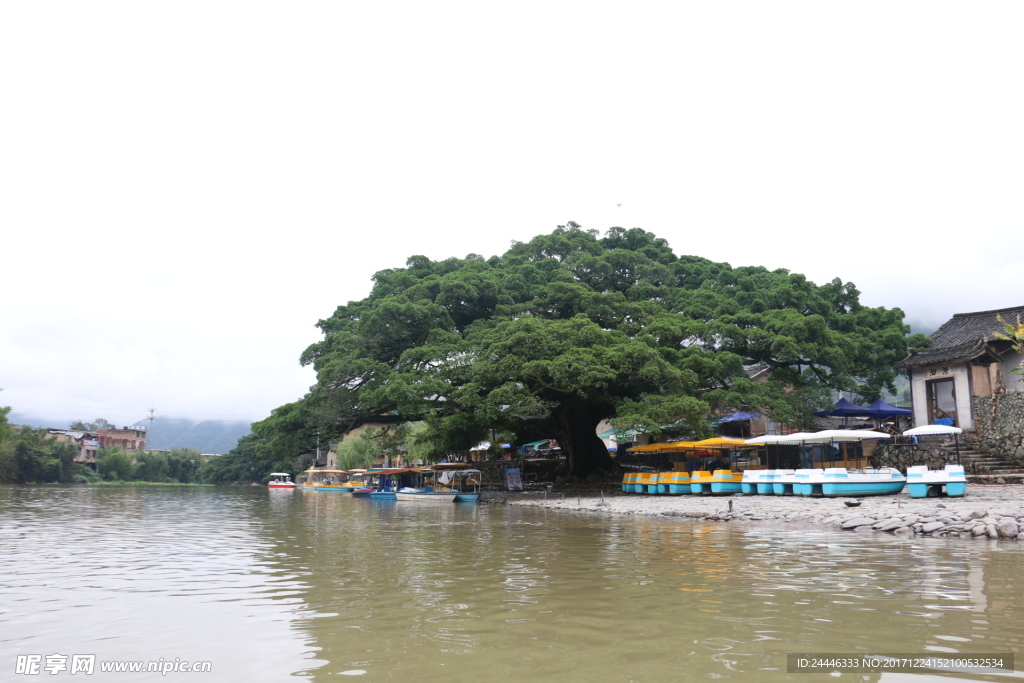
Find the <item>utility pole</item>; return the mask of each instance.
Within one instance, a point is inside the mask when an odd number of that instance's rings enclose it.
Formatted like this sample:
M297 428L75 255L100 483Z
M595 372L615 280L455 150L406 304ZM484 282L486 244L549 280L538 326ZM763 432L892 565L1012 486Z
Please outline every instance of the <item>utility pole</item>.
M148 419L150 423L149 430L147 433L147 437L146 441L148 450L152 450L152 445L150 441L152 434L153 425L155 418L155 406L152 406L149 411Z

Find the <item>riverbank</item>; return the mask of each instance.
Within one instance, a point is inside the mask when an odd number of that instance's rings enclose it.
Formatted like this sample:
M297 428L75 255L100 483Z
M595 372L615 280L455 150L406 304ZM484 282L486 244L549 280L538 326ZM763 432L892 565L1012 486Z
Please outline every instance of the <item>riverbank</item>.
M600 514L680 517L698 521L749 523L801 524L863 532L874 531L898 534L964 538L1006 539L1024 541L1024 485L992 486L969 485L966 497L912 499L906 494L857 498L819 498L792 496L733 495L729 496L692 496L646 495L617 493L603 496L550 493L519 493L487 494L482 502ZM860 503L855 507L846 506L846 500Z

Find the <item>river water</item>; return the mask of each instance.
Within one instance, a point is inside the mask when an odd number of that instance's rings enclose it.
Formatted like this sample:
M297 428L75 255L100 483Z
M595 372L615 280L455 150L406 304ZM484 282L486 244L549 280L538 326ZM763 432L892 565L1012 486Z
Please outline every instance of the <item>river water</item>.
M1024 641L1024 553L1015 542L901 538L772 526L709 524L678 519L615 518L503 506L437 505L360 500L341 494L196 487L45 487L0 487L0 680L154 680L154 673L102 673L98 663L122 660L211 661L211 673L169 673L166 680L250 681L331 680L345 674L366 681L682 681L696 678L765 681L825 679L829 674L786 673L786 652L861 653L1019 653ZM95 675L14 675L18 655L96 654ZM839 678L897 683L945 679L1012 680L1020 674L844 674Z

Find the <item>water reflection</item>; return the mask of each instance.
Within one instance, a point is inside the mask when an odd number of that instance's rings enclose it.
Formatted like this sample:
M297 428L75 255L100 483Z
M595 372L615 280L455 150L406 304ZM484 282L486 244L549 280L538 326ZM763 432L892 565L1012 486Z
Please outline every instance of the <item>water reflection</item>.
M94 652L107 659L178 656L214 661L218 680L277 680L286 675L322 681L343 673L370 680L522 680L667 681L697 677L768 680L809 680L786 672L785 652L1018 652L1024 631L1016 621L1024 572L1016 544L938 539L909 539L789 529L700 524L674 519L605 518L499 506L437 505L356 500L342 494L255 490L25 487L0 489L0 575L10 577L0 588L0 656L9 663L17 653ZM872 674L858 680L909 680L906 674Z

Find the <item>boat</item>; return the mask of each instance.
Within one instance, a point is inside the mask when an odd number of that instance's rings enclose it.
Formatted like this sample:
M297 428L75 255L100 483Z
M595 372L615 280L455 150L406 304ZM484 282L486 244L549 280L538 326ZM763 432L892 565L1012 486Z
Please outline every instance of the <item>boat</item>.
M795 470L789 469L780 469L775 471L775 475L772 482L774 495L794 495L794 486L796 482L795 475Z
M912 466L907 469L907 488L911 498L924 498L928 496L930 490L940 493L944 487L946 496L955 497L965 496L967 483L963 465L946 464L943 470L931 470L924 466Z
M759 489L759 485L768 481L767 476L774 470L747 470L742 473L741 486L741 492L748 495L760 493Z
M288 473L271 473L270 476L276 478L269 481L267 485L268 489L283 489L294 490L296 486L295 484L291 479L291 475Z
M410 468L388 468L369 473L376 475L378 481L376 490L366 492L364 497L368 497L373 500L395 500L397 491L402 488L414 488L420 481L420 469ZM353 491L353 495L357 495L357 491Z
M849 470L845 468L829 468L825 469L824 482L822 486L822 494L827 497L846 496L861 496L895 494L901 492L907 482L907 478L897 470L893 468L884 467L875 469Z
M351 469L346 472L348 479L340 485L345 490L342 492L351 492L362 489L367 488L366 477L368 470L362 469Z
M672 495L691 494L690 481L689 473L684 471L676 471L669 473L668 482L668 493Z
M825 469L797 469L795 472L795 482L793 486L793 495L809 496L818 495L822 495L822 486L825 481Z
M714 471L710 487L711 493L721 495L725 494L740 493L742 490L742 484L743 472L734 472L729 469L720 469Z
M478 503L480 498L482 475L481 470L466 468L462 463L439 463L434 465L432 470L436 471L434 488L443 487L455 491L456 495L454 502L461 503Z
M760 495L774 495L775 493L773 484L778 475L777 470L771 469L766 470L762 470L759 478L756 483L756 492Z
M458 493L453 491L440 491L417 489L409 487L403 487L394 492L395 499L399 501L408 501L438 503L453 503Z
M691 493L696 494L710 493L710 487L713 480L712 473L705 470L700 470L691 473L690 478Z
M351 490L341 482L342 476L346 474L344 470L327 470L309 469L305 471L306 480L303 484L303 490L308 491L335 492L339 493Z

